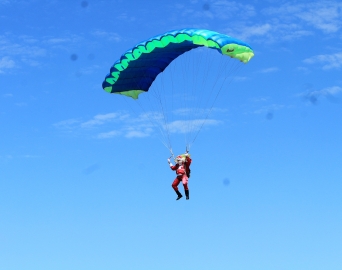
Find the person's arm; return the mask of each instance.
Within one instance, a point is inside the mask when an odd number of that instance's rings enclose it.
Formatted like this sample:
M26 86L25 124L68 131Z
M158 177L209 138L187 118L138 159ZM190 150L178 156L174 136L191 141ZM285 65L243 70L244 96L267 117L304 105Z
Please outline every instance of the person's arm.
M186 162L188 166L189 167L192 161L192 160L189 156L188 154L186 157Z
M177 164L175 164L175 167L171 162L169 158L168 160L169 165L172 171L173 170L177 170Z

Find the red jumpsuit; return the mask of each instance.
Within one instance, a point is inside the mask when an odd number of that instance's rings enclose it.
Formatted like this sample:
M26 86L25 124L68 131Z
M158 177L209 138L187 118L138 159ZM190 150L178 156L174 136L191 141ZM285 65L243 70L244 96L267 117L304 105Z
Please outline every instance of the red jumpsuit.
M177 192L179 183L182 182L184 187L184 190L188 190L188 180L187 171L189 174L189 171L190 165L192 161L190 157L188 155L186 158L185 164L184 162L182 165L177 164L173 166L170 166L171 169L175 171L176 171L177 176L174 180L172 184L172 188Z

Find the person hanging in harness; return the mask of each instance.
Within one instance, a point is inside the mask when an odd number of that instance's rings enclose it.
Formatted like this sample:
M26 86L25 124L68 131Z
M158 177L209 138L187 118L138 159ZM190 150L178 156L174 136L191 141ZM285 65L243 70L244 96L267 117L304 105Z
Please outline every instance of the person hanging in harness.
M178 196L175 200L178 200L184 196L179 192L178 187L179 183L182 182L187 200L189 199L188 179L190 176L190 165L192 161L191 157L190 159L190 154L186 153L187 154L184 154L177 156L175 160L176 164L174 166L171 162L169 157L168 161L169 165L171 169L171 170L176 171L177 175L172 184L172 187L175 191Z

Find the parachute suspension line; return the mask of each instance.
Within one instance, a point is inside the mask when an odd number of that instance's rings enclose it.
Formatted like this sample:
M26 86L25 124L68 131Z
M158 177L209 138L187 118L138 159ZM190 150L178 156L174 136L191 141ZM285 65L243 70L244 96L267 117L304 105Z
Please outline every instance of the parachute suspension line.
M241 64L237 63L239 62L234 62L231 66L231 68L225 77L219 88L219 90L216 94L215 98L209 110L208 111L206 116L200 128L196 134L196 135L194 138L194 139L191 144L193 144L195 141L198 135L202 129L204 125L207 120L213 109L213 107L222 89L225 82L229 75L235 73L230 71L233 69L235 69L236 72L240 67ZM229 85L233 78L231 76L231 79L229 83L228 83ZM236 66L235 67L235 68L232 67ZM222 69L225 70L225 69L226 68Z
M155 96L160 108L161 113L162 111L163 120L162 129L165 130L165 135L167 138L169 147L171 148L170 128L168 123L169 123L167 111L167 106L166 108L167 103L165 99L166 99L166 92L164 84L164 76L158 76L158 81L159 85L155 84L157 86L153 89L156 89L156 94Z
M210 65L210 55L214 52L210 50L206 50L206 48L201 48L198 50L204 50L198 56L193 58L194 60L193 71L196 75L195 78L197 83L196 88L202 89L202 91L198 91L198 97L195 101L195 105L193 109L197 116L197 118L201 119L203 112L204 114L205 107L201 106L206 96L208 100L210 98L212 87L208 87L207 85L209 70L213 68ZM190 128L190 133L189 137L192 138L194 133L198 127L198 121L192 120ZM199 63L195 63L195 59L197 62ZM209 96L207 95L209 91ZM201 73L201 69L203 70ZM195 89L195 87L192 88ZM190 138L189 141L190 144Z
M191 52L188 52L184 54L184 65L183 63L184 70L183 74L184 78L184 83L186 83L186 87L182 88L184 114L184 118L185 120L183 124L184 139L184 143L186 147L188 143L189 127L190 115L191 113L189 109L189 104L191 103L189 99L193 96L189 97L189 90L191 90L193 85L191 84L192 80L187 77L190 74L191 70L190 71L191 63L191 59L189 56Z
M158 125L158 120L156 120L155 110L153 105L151 104L155 104L150 100L150 95L146 94L148 95L144 95L144 98L148 99L149 103L149 106L147 106L151 112L147 112L140 102L139 98L135 100L145 114L152 125L154 127L158 129L161 135L161 138L157 136L158 138L162 143L165 146L169 149L170 148L169 145L167 147L167 141L164 133L161 128L160 130L160 125ZM139 80L136 78L134 80L140 88ZM152 119L150 115L152 113L154 120L153 122ZM143 75L146 76L147 74L147 70Z
M171 155L170 159L172 156L173 160L175 158L174 155L172 148L168 149L170 150Z
M193 96L191 92L193 88L193 84L192 82L193 76L189 76L190 73L191 75L191 57L188 56L193 53L191 50L183 55L181 60L183 60L182 66L183 70L183 77L182 98L183 104L181 113L183 114L183 118L184 120L182 124L182 131L184 134L184 143L185 147L187 146L189 139L189 127L191 115L192 114L190 106Z
M197 91L202 88L198 84L200 80L201 70L203 67L202 63L201 63L204 57L202 53L199 52L203 51L205 52L207 51L204 46L202 47L197 49L192 52L192 57L189 53L188 57L191 63L189 66L189 73L194 74L192 77L193 79L191 86L189 87L191 96L191 98L193 101L193 107L189 109L189 116L190 114L194 117L191 118L189 117L188 125L187 130L188 133L187 146L186 148L188 149L192 135L192 130L195 124L196 119L198 112L197 103L200 102L202 96L204 91Z
M226 80L231 73L229 69L228 75L226 76L225 77L222 83L220 88L219 89L211 106L207 113L207 114L200 128L196 134L194 138L194 139L191 144L193 144L195 141L198 135L202 129L211 112L216 101L221 91ZM236 72L240 67L240 65L236 65L239 63L235 62L235 70ZM229 83L232 81L233 77L231 77L231 79ZM233 65L230 67L234 66L234 63ZM232 67L231 69L233 69Z
M132 110L138 119L140 116L130 103L128 99L125 96L123 99L130 108L131 112ZM162 139L157 136L160 142L168 149L169 149L169 148ZM147 115L149 120L152 125L153 126L158 128L159 127L155 125L151 120L148 114L145 112L146 116ZM144 111L144 108L137 102L140 106L143 111Z
M212 86L207 86L210 76L207 74L216 70L212 68L216 65L210 65L211 54L217 55L217 52L204 48L200 48L197 50L202 50L202 52L197 54L196 57L192 57L193 61L192 67L192 71L194 82L191 88L194 92L198 88L203 91L197 91L196 95L192 94L196 97L194 104L193 113L197 118L189 122L189 133L188 146L192 137L193 138L195 132L198 128L201 120L204 116L207 109L207 105L203 107L202 103L208 103L216 89Z
M162 111L162 119L161 119L163 123L160 123L159 118L155 120L157 122L158 126L158 127L164 138L166 145L167 143L167 148L169 149L171 148L170 139L168 135L165 130L165 117L162 109L161 109L157 111ZM157 100L158 105L160 105L160 102L159 97L158 99L156 94L155 97Z
M198 97L195 93L196 86L196 82L198 78L198 70L200 69L196 69L195 61L196 63L197 58L198 52L194 50L194 51L189 52L186 56L187 60L187 74L191 74L192 80L188 81L189 85L187 88L186 94L191 101L195 101L191 103L195 103L198 99ZM190 117L192 116L190 115L194 116L195 111L194 110L193 112L194 108L190 108L190 106L187 106L186 109L187 113L186 130L186 149L188 148L191 136L191 128L193 124L194 119ZM196 50L200 50L203 48L199 48Z
M164 76L158 76L153 86L149 91L149 95L145 95L152 107L158 105L162 118L162 125L154 113L152 116L157 125L152 123L151 117L149 113L145 113L153 125L158 128L163 140L159 139L166 148L172 153L172 145L170 136L172 124L171 117L172 119L174 105L173 100L179 102L183 109L177 113L185 114L183 118L184 120L180 132L184 132L185 149L189 150L203 128L211 113L214 105L228 77L232 74L231 70L227 71L227 67L231 62L241 64L234 59L228 59L223 56L218 57L221 61L214 66L211 62L212 58L211 53L217 54L217 52L198 48L204 51L200 53L192 51L184 54L181 59L176 59L164 74L170 76L171 85L165 86L165 80ZM168 116L167 112L167 106L170 103L166 101L168 95L167 90L171 87L172 101L172 109ZM174 79L175 74L181 72L178 77L181 82L180 92L175 90L176 87ZM191 109L188 102L189 98L194 100L195 106ZM223 73L227 73L222 82L219 78L222 78ZM157 102L152 102L150 97L154 97ZM192 74L189 79L186 74ZM175 96L177 92L182 96ZM202 92L197 90L202 88ZM180 127L176 126L174 128L178 129ZM213 75L215 76L208 76L208 74ZM139 106L142 107L140 103L138 102Z
M194 139L191 144L192 145L195 141L199 133L203 127L204 124L212 110L215 102L221 91L223 87L224 83L222 83L220 88L215 98L214 102L211 107L207 115L200 128L196 134L195 138ZM235 65L235 71L236 73L239 69L241 65ZM228 75L224 78L224 82L228 77L229 75ZM230 83L233 79L233 78L232 76L229 82ZM228 74L230 74L229 72Z
M156 120L154 120L155 122L153 122L152 118L151 118L149 113L145 111L144 107L140 104L139 100L136 100L136 102L140 107L145 114L152 125L154 127L158 129L159 129L159 131L161 135L164 140L163 140L159 137L157 136L161 143L168 149L170 148L167 144L165 138L165 137L162 131L158 125L156 125Z
M187 145L188 141L188 127L190 119L189 105L188 96L188 89L192 89L192 85L190 83L190 85L186 85L186 89L182 89L184 114L185 114L185 120L183 124L184 134L184 144ZM188 53L184 54L184 62L185 62L183 66L184 68L183 76L184 78L184 83L186 82L189 84L189 80L185 79L187 78L186 75L190 74L191 60Z
M162 86L161 89L163 90L164 94L160 95L160 105L161 105L164 118L164 124L166 129L168 141L170 146L170 150L172 148L170 134L170 130L169 123L170 123L168 119L167 109L166 107L164 108L163 104L165 104L165 107L167 103L165 99L166 99L166 93L164 82L164 76L161 76L161 82ZM162 101L162 99L164 96L164 101Z

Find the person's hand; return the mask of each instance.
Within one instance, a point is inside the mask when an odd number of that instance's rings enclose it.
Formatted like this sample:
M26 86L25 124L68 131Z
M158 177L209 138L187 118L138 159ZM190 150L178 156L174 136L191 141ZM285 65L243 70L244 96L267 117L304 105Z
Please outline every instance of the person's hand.
M167 159L168 163L169 165L170 163L170 159Z

